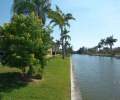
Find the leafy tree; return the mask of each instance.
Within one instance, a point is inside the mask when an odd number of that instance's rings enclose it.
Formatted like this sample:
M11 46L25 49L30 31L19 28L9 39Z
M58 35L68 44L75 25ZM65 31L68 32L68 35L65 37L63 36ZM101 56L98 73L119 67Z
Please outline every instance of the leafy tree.
M73 18L72 14L69 13L65 14L62 12L58 6L56 6L56 11L51 10L48 12L48 16L51 20L50 24L54 23L53 26L54 27L55 26L59 26L59 27L61 31L61 35L60 33L61 37L62 39L63 38L64 32L66 30L63 30L67 28L65 27L70 27L69 21L72 20L76 19L74 18ZM65 52L64 47L64 43L63 39L61 40L62 50L62 57L64 60Z
M0 27L0 37L2 35L3 31L3 29L1 25Z
M83 46L84 47L78 48L80 49L76 52L79 54L86 54L88 50L87 49L87 48Z
M2 64L4 64L13 67L17 67L21 69L22 69L23 73L25 73L25 68L28 67L29 67L29 71L28 71L30 75L32 75L34 71L34 67L40 64L42 66L37 69L39 70L43 70L45 63L45 56L49 47L50 47L51 39L50 35L50 31L48 28L44 28L42 24L42 22L38 17L37 18L33 12L30 16L25 16L21 14L22 15L16 15L13 17L13 21L11 23L7 24L4 25L3 29L4 35L3 33L3 38L0 42L1 47L0 49L4 51L5 53L5 54L2 59Z
M13 7L13 12L19 14L23 14L27 15L31 13L32 12L34 12L38 17L39 15L40 20L41 19L41 17L44 24L46 20L46 16L50 8L50 4L51 6L50 1L51 0L14 0Z

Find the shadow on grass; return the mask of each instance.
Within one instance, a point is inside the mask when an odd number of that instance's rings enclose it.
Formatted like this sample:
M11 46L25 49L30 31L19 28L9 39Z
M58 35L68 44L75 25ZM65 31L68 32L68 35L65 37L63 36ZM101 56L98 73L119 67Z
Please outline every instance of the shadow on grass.
M2 100L2 97L4 93L6 93L10 92L15 89L18 89L24 87L28 84L28 82L23 80L23 78L19 72L10 72L6 73L0 73L0 100Z

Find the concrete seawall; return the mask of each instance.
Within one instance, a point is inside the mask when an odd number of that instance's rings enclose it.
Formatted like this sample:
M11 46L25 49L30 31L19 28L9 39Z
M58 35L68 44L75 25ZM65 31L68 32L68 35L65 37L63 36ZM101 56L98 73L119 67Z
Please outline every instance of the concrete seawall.
M72 62L72 58L70 58L70 62L71 70L71 100L82 100L82 97L80 92L80 88L78 88L77 81L76 77L75 76L74 70Z

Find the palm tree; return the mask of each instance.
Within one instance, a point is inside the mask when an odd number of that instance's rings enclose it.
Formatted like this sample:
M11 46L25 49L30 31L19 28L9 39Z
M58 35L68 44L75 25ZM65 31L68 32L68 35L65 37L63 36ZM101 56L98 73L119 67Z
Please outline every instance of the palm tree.
M62 12L58 6L56 6L56 11L50 10L48 14L48 17L51 19L50 24L54 23L53 26L54 27L55 26L59 26L60 30L61 30L61 34L59 35L61 35L61 39L62 51L62 58L64 59L65 54L64 45L64 40L63 39L65 30L67 26L70 27L69 21L71 20L75 20L75 18L73 18L72 14L69 13L65 14Z
M59 49L61 44L59 40L56 40L56 46L59 51Z
M99 42L97 46L98 50L99 52L100 50L100 49L102 46L101 42Z
M100 43L102 47L105 45L105 39L101 39Z
M57 39L55 43L54 41L53 47L54 55L56 55L59 51L60 45L60 41L58 40Z
M68 34L69 32L65 27L63 34L61 38L61 42L62 40L64 44L64 49L63 47L64 51L64 55L67 55L67 47L69 44L69 40L71 40L71 38Z
M68 40L67 42L66 40L65 44L65 48L66 56L68 55L69 51L70 47L71 49L71 45Z
M19 14L23 13L23 14L27 15L32 12L34 12L40 19L41 17L44 24L45 24L46 19L46 15L48 12L50 8L50 4L51 6L50 1L51 0L14 0L13 7L13 11L15 15L15 13Z
M113 46L116 41L117 43L117 39L116 39L112 36L108 37L106 39L106 45L107 43L110 47L111 52L112 50L112 46Z

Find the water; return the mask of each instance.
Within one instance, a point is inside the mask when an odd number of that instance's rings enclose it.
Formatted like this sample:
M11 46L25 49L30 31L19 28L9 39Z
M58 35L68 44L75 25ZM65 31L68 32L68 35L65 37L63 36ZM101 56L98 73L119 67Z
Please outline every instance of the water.
M79 83L80 90L83 98L83 100L120 100L120 60L116 59L117 58L105 57L94 56L82 55L73 55L72 58L74 70Z

